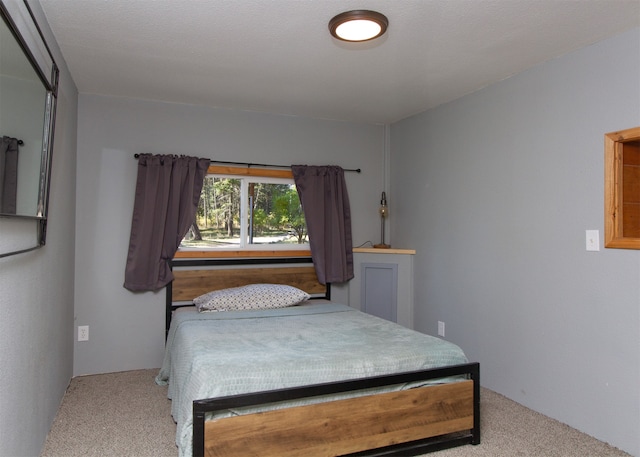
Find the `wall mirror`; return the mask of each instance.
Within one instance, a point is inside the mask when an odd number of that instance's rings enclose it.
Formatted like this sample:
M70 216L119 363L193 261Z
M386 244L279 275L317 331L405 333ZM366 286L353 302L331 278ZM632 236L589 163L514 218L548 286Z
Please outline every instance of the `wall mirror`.
M44 244L48 202L49 185L57 93L58 69L34 16L27 2L0 0L0 12L2 16L0 23L0 136L2 140L0 151L0 217L32 218L39 221L38 245Z
M640 249L640 127L605 134L605 248Z

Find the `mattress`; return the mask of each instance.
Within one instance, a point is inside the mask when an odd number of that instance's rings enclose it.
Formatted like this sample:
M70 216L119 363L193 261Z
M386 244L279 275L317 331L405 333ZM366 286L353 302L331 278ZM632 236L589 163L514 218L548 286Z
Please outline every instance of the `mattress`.
M172 415L177 424L176 442L181 457L190 456L192 451L192 400L210 398L411 371L467 363L467 358L459 347L442 339L423 334L343 305L329 302L319 303L313 300L294 307L266 310L199 313L192 307L175 312L170 326L163 365L156 379L157 384L168 385L168 395L172 402ZM240 414L253 411L226 411L220 415ZM399 390L409 386L394 386Z

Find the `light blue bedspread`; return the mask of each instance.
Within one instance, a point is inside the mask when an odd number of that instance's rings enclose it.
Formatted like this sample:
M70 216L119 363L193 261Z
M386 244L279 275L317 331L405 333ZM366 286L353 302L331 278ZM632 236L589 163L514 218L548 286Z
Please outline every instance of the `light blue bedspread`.
M202 313L189 309L174 313L168 337L163 365L156 379L157 384L168 385L168 395L172 402L172 414L177 424L176 443L182 457L189 457L192 452L192 404L193 400L380 375L466 363L467 359L459 347L443 340L417 332L339 304L321 303L272 310Z

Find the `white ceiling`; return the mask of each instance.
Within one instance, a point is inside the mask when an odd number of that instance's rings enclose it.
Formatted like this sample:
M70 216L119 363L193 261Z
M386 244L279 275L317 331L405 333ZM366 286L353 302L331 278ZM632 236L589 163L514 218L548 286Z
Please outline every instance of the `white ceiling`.
M39 0L80 92L212 106L217 107L373 123L390 123L467 94L548 60L640 25L640 0ZM387 35L372 42L348 45L330 37L327 24L334 15L352 9L374 9L386 15L390 21Z

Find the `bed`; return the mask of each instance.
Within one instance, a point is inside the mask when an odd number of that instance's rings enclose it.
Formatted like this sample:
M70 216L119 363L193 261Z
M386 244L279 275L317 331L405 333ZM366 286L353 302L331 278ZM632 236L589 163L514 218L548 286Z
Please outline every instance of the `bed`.
M177 424L176 442L181 457L192 456L335 456L414 455L463 444L479 444L479 364L469 362L457 346L330 301L330 286L319 285L309 258L204 261L200 260L173 261L174 282L167 288L167 339L164 363L155 381L167 385L172 402L172 414ZM192 299L215 290L233 290L245 284L287 284L309 294L300 304L270 309L248 309L219 312L199 312L192 306Z

